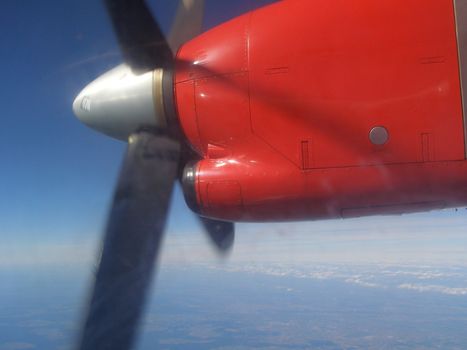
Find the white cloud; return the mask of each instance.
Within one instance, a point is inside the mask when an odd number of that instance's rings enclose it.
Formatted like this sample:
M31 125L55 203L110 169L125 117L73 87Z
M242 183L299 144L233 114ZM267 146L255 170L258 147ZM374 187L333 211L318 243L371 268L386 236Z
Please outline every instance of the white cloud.
M448 295L467 295L467 287L450 287L445 284L455 281L458 283L464 283L467 277L467 269L457 267L443 268L438 268L422 266L418 267L414 266L399 266L389 267L386 265L328 265L324 264L311 265L291 264L247 263L245 264L227 265L225 266L213 264L205 265L210 268L222 270L228 272L241 272L253 274L261 274L273 276L280 278L295 278L315 280L332 280L355 285L366 288L395 289L395 288L411 290L421 292L431 292L440 293ZM417 283L417 281L437 280L440 284L430 284L428 285Z
M358 277L352 277L344 280L347 283L355 284L363 287L372 288L385 288L382 285L364 280Z
M463 287L450 287L439 285L425 285L415 284L405 283L407 284L402 284L397 287L403 289L414 290L420 292L433 292L445 294L450 295L459 295L457 296L467 295L467 288Z
M397 271L385 270L381 273L387 276L404 276L413 277L419 280L428 280L458 277L462 275L460 273L450 272L431 271L420 268L421 269L417 271L409 270L395 270Z
M211 264L210 268L219 269L230 272L241 272L262 274L279 277L290 277L303 279L320 280L330 280L330 279L342 281L346 283L354 284L368 288L386 288L383 285L373 282L374 275L367 274L363 277L362 275L354 274L354 269L350 269L346 266L330 266L318 265L310 267L303 267L290 265L272 264L244 264L246 265L241 265L222 267Z

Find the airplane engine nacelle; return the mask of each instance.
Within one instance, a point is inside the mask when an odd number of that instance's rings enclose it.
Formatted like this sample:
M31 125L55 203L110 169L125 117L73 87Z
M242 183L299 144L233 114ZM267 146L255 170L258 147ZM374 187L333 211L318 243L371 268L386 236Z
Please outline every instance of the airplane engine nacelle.
M363 0L284 0L239 17L207 32L182 46L178 53L174 77L175 104L181 127L187 139L202 159L195 165L187 167L185 188L191 203L204 215L231 220L269 220L306 219L401 213L467 204L467 175L462 80L467 87L467 67L460 69L467 58L461 49L466 43L467 6L457 6L458 14L452 0L399 0L385 1Z
M255 221L288 220L310 216L311 212L304 195L305 183L300 181L289 181L293 178L297 178L297 174L293 168L286 166L281 166L281 161L266 163L244 159L223 158L214 160L207 159L188 164L185 168L182 182L186 200L192 210L204 216L236 221ZM317 206L313 211L313 217L321 216L326 217L331 213L319 214ZM273 212L275 217L270 217Z

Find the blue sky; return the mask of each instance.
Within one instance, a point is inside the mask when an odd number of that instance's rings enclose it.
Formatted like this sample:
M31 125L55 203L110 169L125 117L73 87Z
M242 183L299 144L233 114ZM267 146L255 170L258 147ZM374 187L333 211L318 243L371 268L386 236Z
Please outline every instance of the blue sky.
M83 125L73 116L71 106L73 99L86 84L108 69L120 63L120 55L107 18L100 1L88 0L69 2L50 0L46 2L3 0L0 18L1 63L3 83L0 88L2 107L2 126L0 130L0 155L2 162L0 176L0 265L89 261L93 255L100 237L125 144L94 132ZM464 236L467 226L466 211L448 211L391 218L375 218L311 223L252 225L239 225L237 248L231 259L235 261L256 259L268 261L272 259L361 261L388 260L452 261L463 262L467 240ZM164 256L167 261L215 259L177 188L174 198ZM246 10L267 2L242 0L220 1L207 1L206 27L210 27ZM176 5L174 1L166 0L151 5L164 29L168 29Z
M55 240L63 234L64 230L79 232L94 232L96 227L100 225L114 184L125 145L88 129L77 121L72 114L71 105L74 98L85 85L108 69L120 63L120 55L109 23L100 1L91 0L75 2L48 1L44 2L21 2L8 0L3 2L0 22L2 49L3 83L1 89L3 105L3 125L0 131L0 146L3 166L0 175L1 186L0 193L1 232L7 232L16 239L29 241L34 236L40 241ZM227 18L251 6L247 1L211 2L206 22L210 25ZM153 8L164 28L168 29L177 2L160 0ZM181 207L178 200L175 206Z

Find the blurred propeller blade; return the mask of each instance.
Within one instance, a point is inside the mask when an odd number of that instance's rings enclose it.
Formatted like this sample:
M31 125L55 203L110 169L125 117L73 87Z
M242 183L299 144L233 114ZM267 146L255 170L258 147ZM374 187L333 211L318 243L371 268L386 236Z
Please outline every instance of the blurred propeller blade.
M163 68L171 64L173 57L172 52L162 31L152 15L144 0L104 0L107 11L109 14L125 61L135 72L143 72L157 68Z
M168 208L179 161L179 143L164 135L158 135L148 132L140 132L130 136L128 149L123 164L109 217L104 240L102 256L97 274L88 312L82 333L79 350L126 350L132 347L144 307L155 265L163 231L166 221Z
M221 254L225 254L231 251L234 243L235 236L234 223L230 222L216 220L203 217L198 217L211 240L218 249Z
M204 8L205 0L180 0L179 3L177 12L168 39L168 41L173 53L176 53L179 47L183 44L201 33L204 16Z

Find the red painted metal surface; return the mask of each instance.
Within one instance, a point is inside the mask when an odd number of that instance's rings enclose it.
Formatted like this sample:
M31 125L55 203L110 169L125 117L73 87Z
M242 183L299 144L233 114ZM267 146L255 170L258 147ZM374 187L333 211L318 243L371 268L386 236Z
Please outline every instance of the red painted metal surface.
M410 212L467 204L467 165L464 153L464 136L453 4L451 0L401 0L385 1L363 0L284 0L228 22L185 44L178 53L175 80L175 99L182 129L193 147L203 158L197 166L195 187L201 214L223 219L252 221L310 219ZM382 146L370 142L369 132L378 125L387 129L390 138Z

